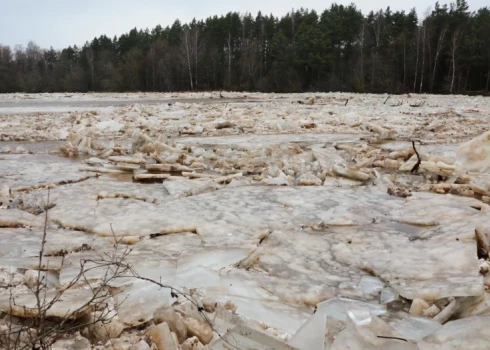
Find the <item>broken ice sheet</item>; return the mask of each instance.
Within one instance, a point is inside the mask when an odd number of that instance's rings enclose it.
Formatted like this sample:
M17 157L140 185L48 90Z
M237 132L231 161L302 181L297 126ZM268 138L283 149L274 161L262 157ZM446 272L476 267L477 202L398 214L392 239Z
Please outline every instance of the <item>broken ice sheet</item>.
M464 318L474 316L486 315L490 315L490 294L488 290L486 290L482 296L474 297L469 297L457 298L459 305L460 305L456 314L456 318Z
M348 318L348 310L354 307L369 310L372 315L380 315L386 313L386 306L382 305L371 304L360 301L348 299L346 298L338 297L333 299L322 302L317 305L317 312L323 312L326 316L333 317L339 320L344 321Z
M59 294L60 292L55 290L47 291L44 297L48 304L53 300L57 299L46 311L46 317L69 318L77 318L83 316L85 311L90 308L94 296L92 291L88 289L68 289ZM37 299L34 293L30 292L29 293L10 296L11 295L0 296L0 310L7 312L12 315L22 317L32 317L38 314Z
M50 163L37 161L35 156L25 159L5 159L0 162L0 174L2 174L2 178L0 178L0 189L5 183L14 191L26 190L44 187L48 185L78 182L87 179L87 174L81 174L78 170L78 164L74 162L69 163L61 157L59 162L54 162ZM52 157L56 159L58 157Z
M326 339L325 335L326 323L327 316L322 312L317 312L308 319L294 335L288 343L292 345L299 349L304 350L325 350L325 343Z
M353 306L349 307L347 311L347 313L349 317L356 325L363 326L370 324L372 320L371 315L369 309L353 305Z
M290 341L290 344L297 347L302 350L323 350L327 341L325 333L325 329L328 318L334 318L340 321L346 321L349 317L362 325L371 323L371 313L374 315L379 315L386 312L386 307L379 305L362 302L345 298L335 298L321 303L317 305L317 310L301 327L293 336Z
M457 152L457 161L464 166L465 169L470 171L477 172L485 173L490 171L490 131L488 131L465 143L460 145Z
M392 302L399 298L399 294L395 292L392 288L388 287L386 287L382 289L380 295L380 303L383 304L387 304Z
M476 276L472 277L468 276L466 277L450 277L444 280L434 279L428 281L406 280L398 282L392 282L390 285L395 291L405 298L411 300L419 298L426 300L436 300L451 296L457 297L482 296L484 291L483 276Z
M167 190L170 195L175 198L188 195L194 195L203 193L212 192L218 188L217 184L211 180L207 179L197 179L191 180L186 178L174 179L172 178L165 181L163 185Z
M40 266L39 257L26 257L10 258L8 257L4 258L0 258L0 267L4 267L13 269L17 268L38 270L40 269L44 271L55 270L60 270L62 265L63 259L62 257L46 257L44 256L42 260Z
M241 275L235 276L222 276L219 285L210 287L206 289L206 296L224 304L230 300L237 308L237 314L248 319L257 321L281 331L290 334L294 334L304 321L309 317L305 308L296 307L288 305L279 301L277 297L273 296L260 286L260 284L253 280L248 280Z
M38 228L43 226L44 218L39 216L34 215L19 209L0 209L0 228L6 228L29 227L34 227Z
M368 276L363 276L360 281L358 287L358 288L362 289L363 292L367 294L371 294L376 293L382 290L385 284L383 281L376 277Z
M207 267L216 271L228 266L232 265L242 260L248 256L249 250L247 249L227 249L225 250L208 250L190 255L184 255L179 258L177 265L177 272L181 272L200 266Z
M39 256L43 234L43 228L37 228L33 229L25 228L2 228L1 234L2 240L0 247L0 257L18 258L23 257L32 257ZM78 231L77 232L50 227L47 232L46 241L44 248L44 254L50 256L55 256L64 254L79 250L88 249L96 244L96 240L94 235L88 234Z
M146 322L152 319L154 310L160 307L168 307L171 303L171 288L162 288L158 285L152 282L142 281L133 285L116 295L116 307L120 321L124 324L126 328L133 327Z
M271 350L269 349L282 350L295 350L298 349L281 341L268 334L255 329L240 325L230 330L221 338L211 344L211 349L216 350L225 350L230 349L230 346L237 349Z
M409 316L407 315L406 317L400 320L389 322L390 325L403 336L403 338L414 341L418 341L442 327L440 323L433 320L429 318Z
M328 146L320 147L316 147L312 147L312 151L313 155L320 165L322 171L329 171L333 166L338 165L343 165L347 162L342 158L338 152L333 146Z
M120 287L125 285L134 283L135 279L135 275L141 277L163 282L169 283L175 279L175 266L167 257L156 254L154 255L147 251L140 251L130 252L125 258L125 262L131 266L131 272L122 266L116 267L113 262L126 254L123 250L119 252L102 247L98 247L98 249L73 253L66 255L63 262L63 266L60 275L60 282L63 284L79 279L79 274L83 271L83 277L80 281L86 281L90 282L103 281L113 287ZM141 253L146 253L146 258L141 257Z
M414 343L403 339L402 335L395 330L389 325L376 316L372 315L370 323L356 323L350 320L347 323L347 327L339 333L330 348L330 350L343 350L347 349L356 350L418 350L417 345Z
M420 349L421 350L454 349L476 350L487 349L490 342L490 332L488 332L488 326L490 322L490 316L475 316L462 319L451 321L447 323L438 330L427 336L417 343Z

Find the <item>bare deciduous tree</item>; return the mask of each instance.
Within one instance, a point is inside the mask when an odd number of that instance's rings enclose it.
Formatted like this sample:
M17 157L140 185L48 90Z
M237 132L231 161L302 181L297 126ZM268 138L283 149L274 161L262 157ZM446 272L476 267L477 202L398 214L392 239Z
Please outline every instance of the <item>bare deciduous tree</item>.
M414 81L414 85L413 90L415 93L416 89L418 69L419 55L419 50L420 34L421 28L419 24L417 27L417 32L416 51L416 59L415 66Z
M181 58L189 74L190 86L191 90L195 89L194 88L193 82L192 65L193 56L192 47L192 40L191 29L187 26L185 26L182 32L181 37Z
M451 42L451 49L452 69L452 75L450 87L450 93L454 92L453 91L454 82L456 67L456 52L458 48L459 44L460 29L458 27L453 33L452 39Z
M432 75L430 88L432 93L433 89L435 80L436 71L438 60L439 57L442 49L445 36L447 31L447 27L445 26L444 26L439 35L435 54L434 65Z
M95 55L91 47L87 50L86 57L87 55L87 60L89 64L91 72L92 88L93 91L95 91L95 76L94 69Z

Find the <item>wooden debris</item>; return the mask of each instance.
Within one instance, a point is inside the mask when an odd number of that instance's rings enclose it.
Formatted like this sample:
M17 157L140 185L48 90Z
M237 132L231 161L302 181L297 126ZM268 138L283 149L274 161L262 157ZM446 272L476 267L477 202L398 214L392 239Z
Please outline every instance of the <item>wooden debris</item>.
M133 181L136 182L142 182L151 183L158 182L162 182L166 179L170 178L171 175L167 174L138 174L133 176Z
M418 160L417 161L413 168L411 169L411 173L416 173L418 170L422 161L422 160L419 154L416 149L415 145L415 141L412 141L412 143L413 149L416 155Z

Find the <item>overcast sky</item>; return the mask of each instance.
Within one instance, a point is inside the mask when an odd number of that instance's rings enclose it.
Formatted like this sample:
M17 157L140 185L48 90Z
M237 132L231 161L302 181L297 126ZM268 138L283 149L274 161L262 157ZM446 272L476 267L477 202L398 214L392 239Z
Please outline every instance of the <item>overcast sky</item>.
M163 27L170 25L178 18L183 22L189 21L193 18L200 19L213 15L220 15L232 11L243 13L250 12L254 15L260 10L265 14L284 15L292 9L307 8L320 12L330 6L331 2L323 0L182 0L175 1L165 0L10 0L0 0L0 44L14 46L19 43L25 47L31 39L43 48L52 46L56 49L61 49L70 45L81 45L103 34L111 37L125 33L134 27L151 29L159 23ZM393 10L409 10L414 6L420 16L429 5L433 6L436 1L428 0L395 1L385 0L358 0L355 4L365 15L371 10L385 9L388 5ZM467 0L472 11L489 4L489 0ZM350 4L350 0L338 0L339 4ZM450 2L441 0L441 4Z

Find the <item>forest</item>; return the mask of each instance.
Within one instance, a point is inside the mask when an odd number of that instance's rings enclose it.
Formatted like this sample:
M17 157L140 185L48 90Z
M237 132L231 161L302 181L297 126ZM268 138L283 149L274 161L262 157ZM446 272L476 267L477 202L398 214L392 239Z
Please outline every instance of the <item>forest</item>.
M488 92L490 77L490 7L471 12L466 0L457 0L448 6L437 3L418 16L416 10L394 12L389 8L365 15L353 4L347 6L334 4L321 13L305 9L293 10L281 18L272 15L230 13L184 24L177 20L170 26L143 30L135 28L119 37L109 38L104 34L81 46L70 46L61 50L45 49L30 41L25 48L19 45L13 48L0 44L0 93L21 92L37 93L54 92L190 91L216 90L276 92L333 91L376 93L429 93L456 94Z

